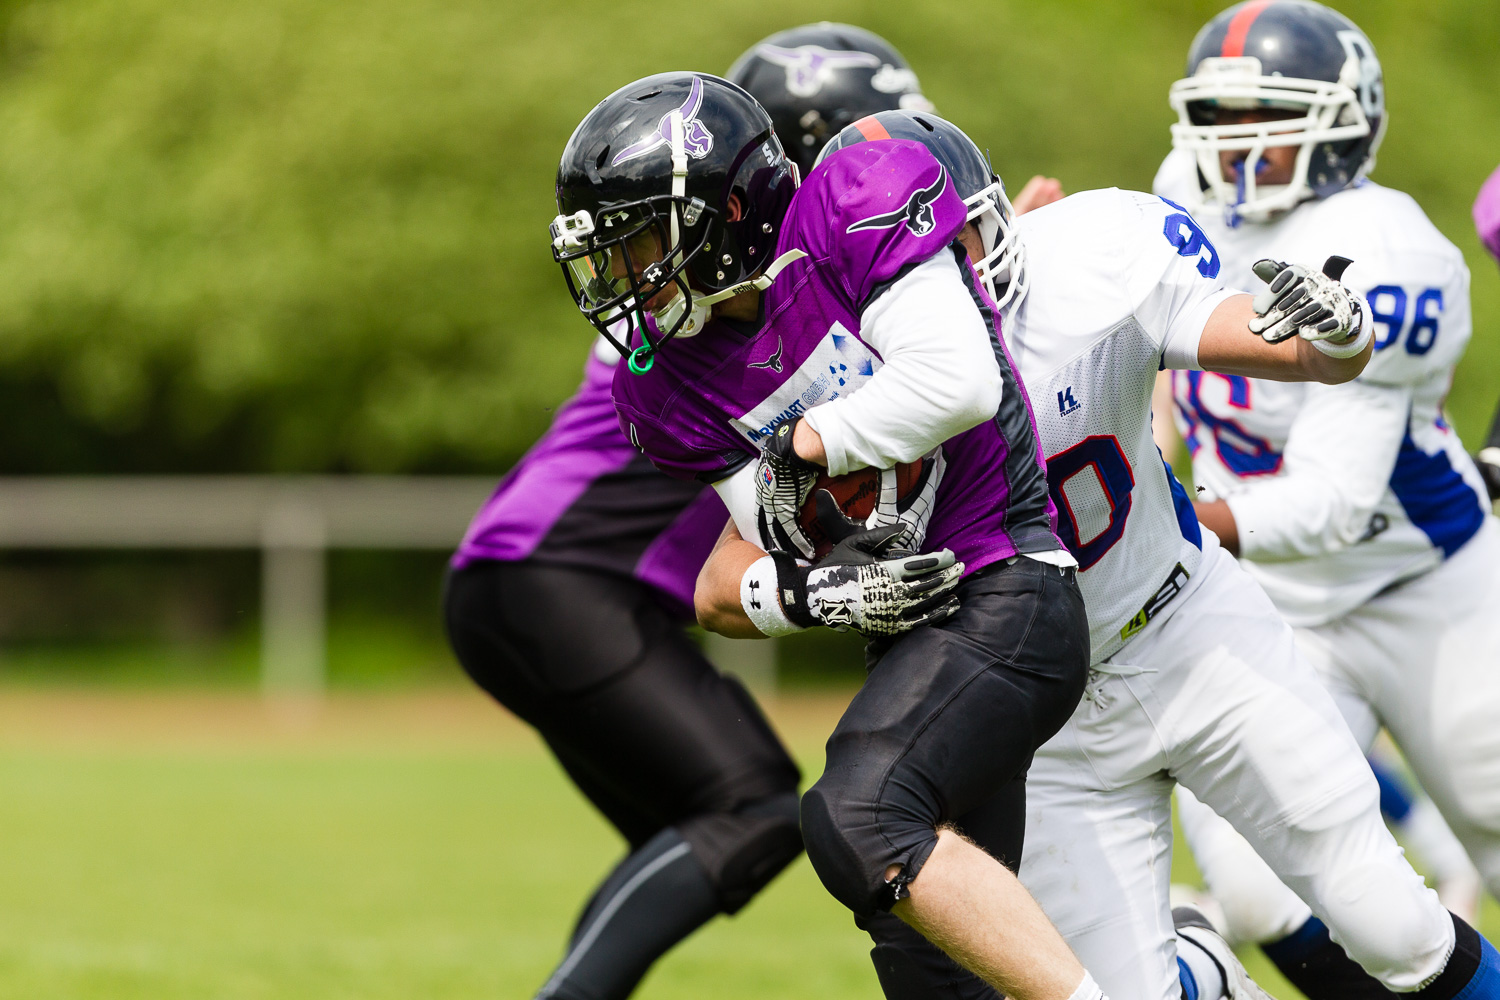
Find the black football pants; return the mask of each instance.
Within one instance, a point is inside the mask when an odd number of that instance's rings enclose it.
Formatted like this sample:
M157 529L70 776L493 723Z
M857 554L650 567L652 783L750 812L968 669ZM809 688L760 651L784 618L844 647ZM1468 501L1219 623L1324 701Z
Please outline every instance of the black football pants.
M444 601L448 635L462 667L481 687L537 730L580 789L629 842L631 851L599 887L583 911L563 962L539 995L569 1000L610 1000L627 996L655 959L718 912L734 913L802 851L795 806L799 771L744 687L715 670L646 588L633 581L585 570L524 563L481 562L449 574Z
M1074 572L1022 558L976 571L959 586L960 610L944 622L915 630L891 642L872 646L870 674L828 741L825 773L804 795L801 814L808 855L828 890L851 910L876 941L873 957L883 986L892 998L987 995L990 990L888 912L927 860L942 826L954 825L1011 868L1019 866L1025 819L1024 777L1034 751L1067 721L1083 692L1089 660L1088 622ZM883 875L890 865L901 865L901 874L889 884Z

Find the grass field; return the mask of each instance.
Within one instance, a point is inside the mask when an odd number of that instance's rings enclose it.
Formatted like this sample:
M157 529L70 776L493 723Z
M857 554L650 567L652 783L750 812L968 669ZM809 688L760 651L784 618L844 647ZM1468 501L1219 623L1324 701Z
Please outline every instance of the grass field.
M468 690L336 695L314 721L276 714L249 693L6 688L0 701L0 996L66 998L525 998L546 976L586 889L619 854L620 841L585 805L527 730ZM644 998L878 998L863 939L803 861L736 919L716 921L658 966L639 994ZM843 704L836 693L779 699L771 713L811 774L821 765L821 742ZM1492 909L1485 924L1500 931Z

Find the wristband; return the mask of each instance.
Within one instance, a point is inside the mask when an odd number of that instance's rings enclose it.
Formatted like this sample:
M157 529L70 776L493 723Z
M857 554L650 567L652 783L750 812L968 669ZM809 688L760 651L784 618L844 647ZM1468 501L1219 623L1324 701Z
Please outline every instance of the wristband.
M809 628L819 623L809 609L806 586L806 578L793 554L781 551L773 551L768 554L776 567L777 593L782 611L791 622L803 628Z
M805 627L797 625L784 611L777 596L779 589L777 564L770 555L756 561L745 572L740 583L740 597L743 610L754 626L767 637L777 637L803 631Z
M1333 344L1326 340L1312 340L1312 346L1329 357L1345 359L1356 356L1362 352L1373 337L1373 323L1362 303L1356 303L1360 318L1360 332L1353 339L1341 344Z

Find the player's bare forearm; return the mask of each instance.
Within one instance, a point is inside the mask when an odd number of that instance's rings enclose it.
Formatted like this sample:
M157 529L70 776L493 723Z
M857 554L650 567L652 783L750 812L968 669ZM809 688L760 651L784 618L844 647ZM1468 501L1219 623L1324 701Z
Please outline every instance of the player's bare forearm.
M1222 501L1194 502L1194 508L1199 521L1217 535L1223 547L1233 555L1239 555L1239 548L1237 526L1233 515L1227 503Z
M696 581L694 597L695 613L699 624L707 630L733 638L761 638L765 637L752 623L744 611L740 598L740 583L747 569L766 554L759 547L743 539L731 518L709 558L700 571Z
M805 420L799 420L796 426L793 439L793 450L803 459L826 467L828 463L827 455L822 436Z
M1249 321L1255 317L1251 295L1245 294L1228 298L1216 308L1205 327L1199 346L1199 366L1206 370L1228 375L1237 375L1283 381L1314 381L1329 384L1348 382L1359 375L1371 356L1372 347L1368 345L1361 353L1349 358L1335 358L1317 349L1311 342L1295 336L1274 344L1268 343L1249 329Z

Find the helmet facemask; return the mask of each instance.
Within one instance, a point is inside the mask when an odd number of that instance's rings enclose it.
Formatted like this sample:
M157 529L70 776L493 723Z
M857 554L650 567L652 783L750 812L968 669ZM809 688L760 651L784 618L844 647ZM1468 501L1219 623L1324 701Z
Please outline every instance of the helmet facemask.
M967 210L966 222L976 222L985 253L981 259L972 263L976 272L989 295L1000 308L1019 305L1026 295L1028 284L1024 266L1025 250L1014 224L1015 213L1000 180L996 180L964 200Z
M673 112L668 121L672 163L672 192L601 208L596 219L586 210L556 217L551 225L553 258L561 265L572 297L582 313L630 363L633 371L646 371L661 345L675 336L693 336L707 321L710 305L735 293L736 288L709 295L696 295L688 279L687 267L708 243L718 210L685 193L688 164L685 126L681 112ZM670 288L676 291L665 304L650 310L648 303ZM617 257L626 274L617 277L613 265ZM630 346L637 335L642 343Z
M1174 147L1192 152L1207 186L1206 197L1223 205L1227 224L1234 227L1242 221L1271 222L1307 199L1326 196L1361 179L1374 165L1374 151L1386 123L1378 80L1372 84L1359 52L1352 47L1337 82L1263 75L1260 59L1252 56L1203 58L1194 76L1173 83L1168 98L1180 121L1171 126ZM1256 179L1267 148L1298 146L1290 183L1266 186ZM1215 116L1218 109L1280 109L1300 112L1296 118L1217 125ZM1371 113L1378 115L1378 126L1368 154L1351 177L1340 170L1342 150L1372 134ZM1237 182L1226 179L1221 168L1220 152L1245 152Z

